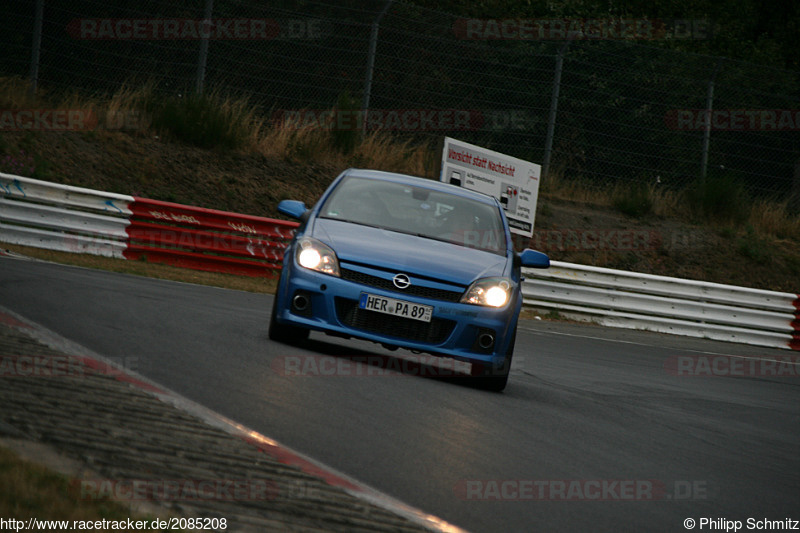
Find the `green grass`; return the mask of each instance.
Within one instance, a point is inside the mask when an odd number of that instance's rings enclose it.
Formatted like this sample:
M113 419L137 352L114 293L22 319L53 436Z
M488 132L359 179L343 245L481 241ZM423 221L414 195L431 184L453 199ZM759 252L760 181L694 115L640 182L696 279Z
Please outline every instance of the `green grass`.
M252 132L252 108L246 102L224 99L214 93L201 95L193 94L171 97L161 100L154 98L150 105L152 117L152 126L155 130L166 133L178 140L203 148L241 149L248 145Z
M54 179L52 171L52 164L47 160L40 156L34 156L33 171L31 175L32 178L48 181Z
M761 263L769 262L772 256L770 245L766 240L759 236L751 225L748 225L744 235L737 240L737 250L739 254L748 259Z
M653 213L655 203L651 187L638 183L625 188L618 189L615 193L613 199L613 204L616 209L626 215L635 218L642 218Z
M23 460L16 453L4 448L0 448L0 518L26 521L31 518L41 520L96 521L105 519L111 521L144 520L151 521L156 517L144 515L135 512L122 503L109 500L82 498L73 481L67 477L34 463Z
M695 213L706 220L727 223L742 224L748 219L750 212L750 207L753 203L743 183L739 180L729 175L722 173L712 173L705 180L701 180L687 191L687 196L690 205Z

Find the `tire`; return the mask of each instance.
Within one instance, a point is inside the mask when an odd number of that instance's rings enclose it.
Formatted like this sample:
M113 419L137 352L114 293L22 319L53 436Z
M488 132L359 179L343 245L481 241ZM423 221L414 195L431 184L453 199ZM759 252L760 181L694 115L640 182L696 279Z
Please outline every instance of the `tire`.
M276 293L273 302L271 317L269 327L269 339L276 342L293 345L298 344L308 338L309 334L308 329L287 324L282 324L278 323L276 317L278 312L277 305L278 298Z
M473 364L472 375L473 383L476 388L493 392L501 392L506 388L512 361L516 338L516 327L511 342L507 350L503 365L500 368L493 365L481 365Z

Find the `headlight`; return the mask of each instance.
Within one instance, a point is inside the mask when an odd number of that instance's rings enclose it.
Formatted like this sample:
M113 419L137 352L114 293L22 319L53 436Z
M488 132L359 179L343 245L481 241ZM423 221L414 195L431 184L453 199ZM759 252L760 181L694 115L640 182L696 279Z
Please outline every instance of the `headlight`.
M495 307L502 307L510 300L513 288L513 282L506 278L486 278L474 282L465 293L461 300L462 303Z
M340 273L338 264L338 260L334 251L327 245L315 239L307 237L299 239L296 247L295 256L297 263L302 267L338 277Z

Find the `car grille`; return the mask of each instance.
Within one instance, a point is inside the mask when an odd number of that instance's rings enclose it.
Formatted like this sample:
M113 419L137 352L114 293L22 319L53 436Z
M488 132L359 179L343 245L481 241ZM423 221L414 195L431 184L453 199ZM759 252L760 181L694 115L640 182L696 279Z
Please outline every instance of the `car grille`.
M352 328L408 340L418 342L437 344L444 342L452 332L456 323L453 321L434 317L429 323L402 317L397 317L373 311L358 308L356 301L343 298L335 298L336 310L339 320L347 326Z
M386 279L353 270L345 269L341 269L341 277L346 280L355 282L360 284L397 292L402 294L452 302L458 302L463 293L459 292L421 286L412 284L408 288L401 290L396 287L390 279Z

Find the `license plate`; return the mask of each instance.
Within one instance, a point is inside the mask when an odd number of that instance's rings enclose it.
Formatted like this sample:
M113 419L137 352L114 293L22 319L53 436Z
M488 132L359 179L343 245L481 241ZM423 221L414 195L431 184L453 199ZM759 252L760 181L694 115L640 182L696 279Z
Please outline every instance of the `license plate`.
M395 299L365 293L361 293L359 303L359 308L400 317L408 318L425 322L431 322L433 307Z

